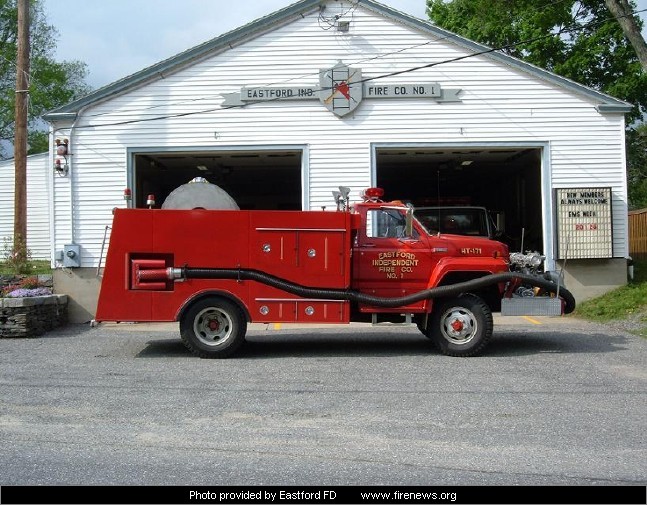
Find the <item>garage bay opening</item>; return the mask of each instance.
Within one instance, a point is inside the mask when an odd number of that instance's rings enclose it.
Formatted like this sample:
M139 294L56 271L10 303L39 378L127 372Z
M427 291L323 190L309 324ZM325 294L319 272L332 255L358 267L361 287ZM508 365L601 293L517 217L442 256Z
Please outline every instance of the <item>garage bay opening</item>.
M375 152L376 170L376 185L385 189L385 200L401 200L412 203L415 207L436 206L472 206L485 207L489 212L498 239L508 244L511 251L520 250L523 235L523 250L543 250L542 201L542 149L538 147L479 147L462 148L378 147Z
M241 210L301 210L303 205L302 198L302 162L303 154L301 150L229 150L180 152L168 150L135 153L133 157L134 197L134 207L142 208L146 206L147 195L154 194L159 207L173 190L197 177L201 177L225 190L236 202Z

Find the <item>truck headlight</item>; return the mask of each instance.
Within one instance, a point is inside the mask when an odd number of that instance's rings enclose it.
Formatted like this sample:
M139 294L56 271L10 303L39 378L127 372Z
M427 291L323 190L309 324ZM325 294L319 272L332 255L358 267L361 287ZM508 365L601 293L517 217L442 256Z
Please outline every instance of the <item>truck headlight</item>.
M529 255L528 261L531 267L538 267L542 264L543 260L543 256L537 253L532 253L530 254Z
M509 258L510 263L515 265L522 266L524 265L525 261L525 255L521 253L517 252L512 252L514 253L510 253Z

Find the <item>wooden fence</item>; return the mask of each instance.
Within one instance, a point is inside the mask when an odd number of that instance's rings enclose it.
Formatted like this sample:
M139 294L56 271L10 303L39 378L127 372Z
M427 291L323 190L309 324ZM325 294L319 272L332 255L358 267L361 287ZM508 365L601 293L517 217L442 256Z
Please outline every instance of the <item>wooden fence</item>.
M647 258L647 209L639 209L641 210L629 211L629 244L630 256L635 259L640 258L644 259Z

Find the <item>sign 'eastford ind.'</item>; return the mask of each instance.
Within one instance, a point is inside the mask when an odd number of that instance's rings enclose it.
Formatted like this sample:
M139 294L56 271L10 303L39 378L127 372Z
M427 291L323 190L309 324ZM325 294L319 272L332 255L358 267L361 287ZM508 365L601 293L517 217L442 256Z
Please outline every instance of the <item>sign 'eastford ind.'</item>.
M400 99L423 98L432 99L438 102L460 102L459 89L443 89L439 83L433 82L425 82L410 84L377 84L370 79L363 79L361 69L350 67L340 62L333 67L319 71L319 86L286 86L252 87L243 86L239 92L224 95L223 107L241 107L247 104L287 100L311 100L318 99L326 108L339 117L345 116L357 108L363 99Z

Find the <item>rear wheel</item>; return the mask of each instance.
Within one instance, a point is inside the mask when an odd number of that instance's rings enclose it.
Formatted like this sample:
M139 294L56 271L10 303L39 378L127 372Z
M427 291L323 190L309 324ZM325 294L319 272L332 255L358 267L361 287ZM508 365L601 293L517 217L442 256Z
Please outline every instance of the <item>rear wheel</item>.
M180 331L183 342L188 349L201 358L225 358L237 351L244 341L247 326L244 315L238 306L227 300L220 298L207 298L199 301L192 305L185 313L180 322Z
M443 354L452 356L465 357L473 356L481 352L487 345L491 337L493 329L493 322L491 310L483 300L476 295L467 294L443 301L438 301L432 312L427 329L427 335Z

